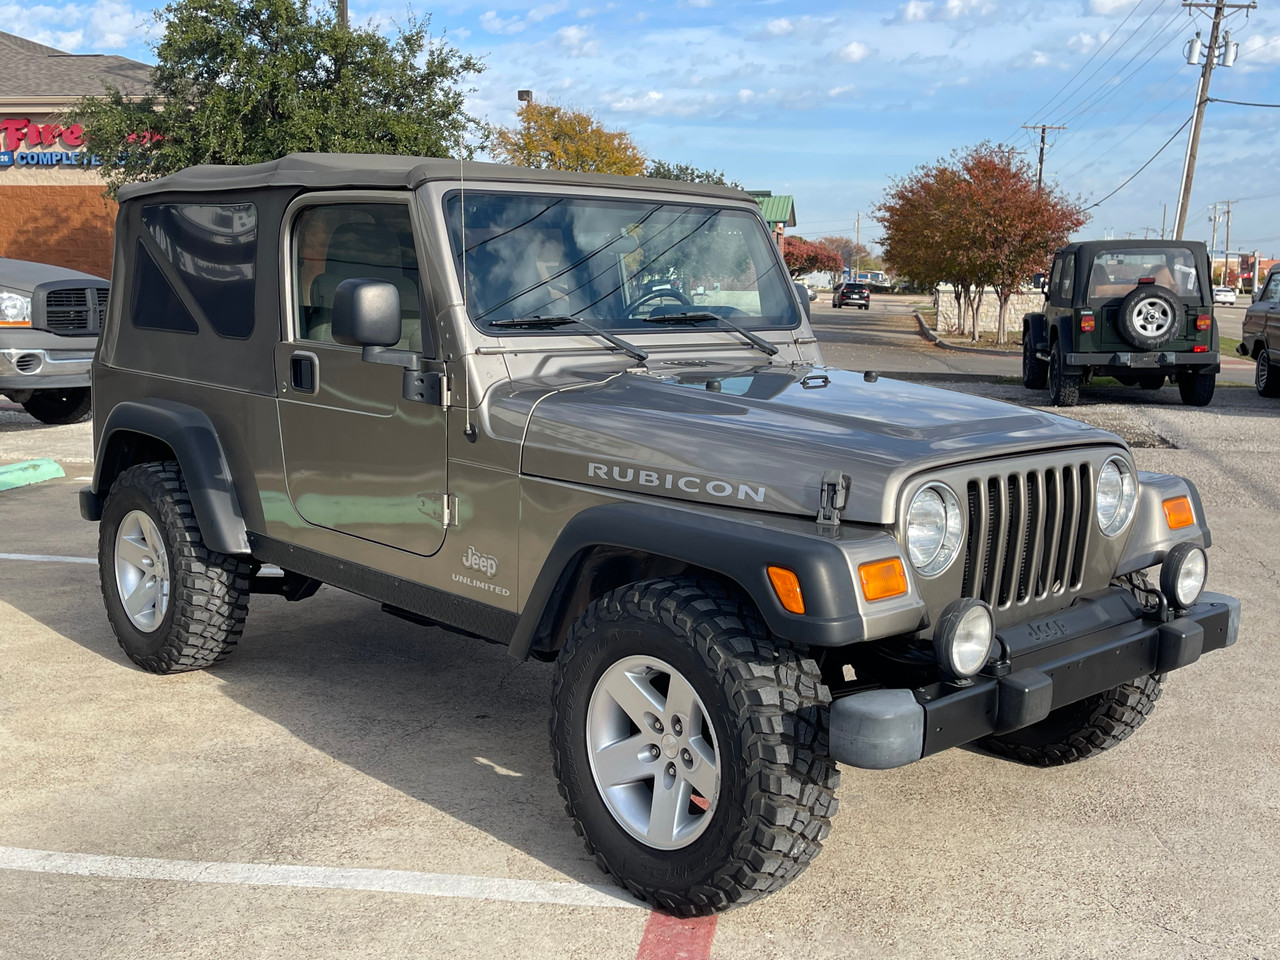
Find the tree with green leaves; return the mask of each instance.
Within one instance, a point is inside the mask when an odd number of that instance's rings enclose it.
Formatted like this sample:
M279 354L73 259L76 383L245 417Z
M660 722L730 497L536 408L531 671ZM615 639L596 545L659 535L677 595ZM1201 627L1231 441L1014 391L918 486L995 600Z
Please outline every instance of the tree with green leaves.
M626 131L610 131L590 113L554 103L537 103L530 100L522 103L517 122L509 127L499 127L494 130L490 151L499 162L538 169L630 175L641 175L645 169L645 157Z
M87 146L93 153L124 160L99 167L113 195L123 183L155 178L196 163L243 164L272 160L294 151L377 153L429 156L456 156L464 137L483 140L488 128L465 111L465 77L484 70L483 62L452 47L428 33L429 19L411 17L388 38L371 26L346 26L328 9L314 9L308 0L174 0L154 14L164 33L155 47L150 95L136 100L109 86L104 96L82 99L72 110L72 120L84 126Z
M661 160L651 159L644 170L645 177L687 182L728 186L742 190L741 183L727 180L723 171L717 170L701 169L685 163L672 164Z

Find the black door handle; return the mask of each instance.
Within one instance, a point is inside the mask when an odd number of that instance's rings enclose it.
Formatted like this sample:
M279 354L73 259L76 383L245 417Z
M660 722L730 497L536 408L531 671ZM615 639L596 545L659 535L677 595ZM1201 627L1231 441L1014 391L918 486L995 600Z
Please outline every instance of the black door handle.
M315 395L317 391L316 372L316 359L313 354L299 353L291 356L291 379L294 390L300 393L311 395Z

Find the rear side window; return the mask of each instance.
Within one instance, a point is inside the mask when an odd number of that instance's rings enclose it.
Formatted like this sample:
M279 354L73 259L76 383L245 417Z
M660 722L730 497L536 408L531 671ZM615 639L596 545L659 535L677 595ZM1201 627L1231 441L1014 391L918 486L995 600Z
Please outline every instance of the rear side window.
M200 328L143 243L139 241L136 246L133 286L131 294L131 320L136 327L194 334L198 334Z
M1062 261L1061 290L1060 298L1066 303L1070 303L1074 290L1075 254L1068 254Z
M178 292L180 298L191 300L218 336L234 339L245 339L253 332L254 319L257 210L253 203L176 203L147 205L141 212L142 222L167 262L174 268L184 290ZM143 326L160 326L163 322L149 313L143 318L135 301L134 323Z

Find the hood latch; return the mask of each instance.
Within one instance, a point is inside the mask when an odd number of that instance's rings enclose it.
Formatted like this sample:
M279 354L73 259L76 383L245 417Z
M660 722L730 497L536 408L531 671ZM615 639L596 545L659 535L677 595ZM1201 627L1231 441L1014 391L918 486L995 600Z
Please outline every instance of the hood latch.
M834 469L823 472L820 494L820 501L816 521L820 527L839 527L841 512L846 503L848 488L848 478L841 472Z

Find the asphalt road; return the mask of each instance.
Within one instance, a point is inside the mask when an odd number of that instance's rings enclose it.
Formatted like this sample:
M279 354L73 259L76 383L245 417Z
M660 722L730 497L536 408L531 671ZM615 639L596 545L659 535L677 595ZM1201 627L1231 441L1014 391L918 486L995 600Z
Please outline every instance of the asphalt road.
M1188 475L1202 492L1214 534L1209 588L1235 593L1245 602L1241 642L1173 675L1152 718L1133 738L1101 757L1065 768L1034 771L970 750L952 750L893 772L843 771L840 812L822 857L784 892L702 926L710 951L679 954L654 935L654 920L612 889L574 836L552 783L547 737L550 666L513 663L499 647L387 618L373 603L327 588L303 604L255 596L241 647L222 667L163 679L134 669L115 646L98 598L94 526L78 519L74 495L89 470L89 426L43 428L14 410L0 410L0 464L42 454L60 459L68 477L0 494L0 825L0 958L219 958L482 957L949 958L1108 958L1146 960L1280 958L1280 713L1274 706L1280 654L1272 626L1280 619L1280 483L1277 405L1243 389L1223 390L1208 409L1186 409L1167 391L1099 391L1066 413L1124 433L1141 468ZM823 336L826 350L943 353L935 348ZM1016 386L967 380L955 386L1020 402L1038 398ZM876 310L831 321L871 327Z

